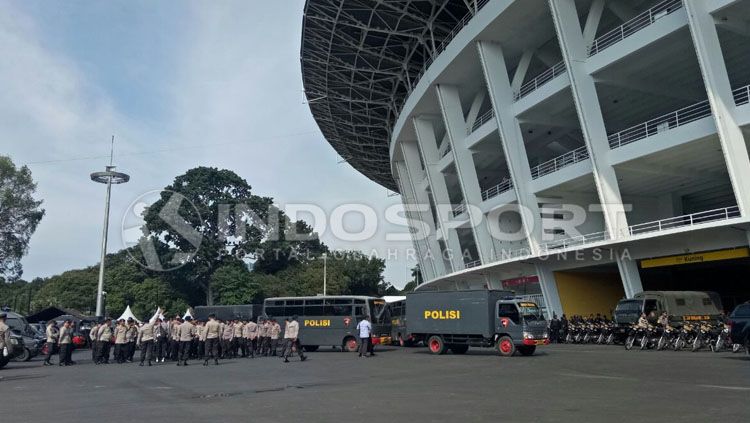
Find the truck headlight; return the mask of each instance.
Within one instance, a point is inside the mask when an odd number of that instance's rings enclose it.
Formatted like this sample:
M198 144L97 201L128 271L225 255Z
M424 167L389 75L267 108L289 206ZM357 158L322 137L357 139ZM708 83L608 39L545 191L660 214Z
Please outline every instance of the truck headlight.
M15 338L11 338L11 344L16 345L18 345L18 340Z
M523 338L526 339L534 339L534 335L529 332L523 332Z

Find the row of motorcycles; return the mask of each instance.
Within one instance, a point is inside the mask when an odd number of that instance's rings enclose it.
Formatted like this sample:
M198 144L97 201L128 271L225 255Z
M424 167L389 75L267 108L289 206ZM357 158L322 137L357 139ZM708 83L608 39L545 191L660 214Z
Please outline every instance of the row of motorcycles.
M649 325L645 328L636 324L631 326L625 341L625 348L629 350L637 346L642 350L647 349L663 350L668 349L677 351L688 348L694 352L706 348L714 352L726 351L739 352L742 346L738 344L732 344L729 335L729 326L721 322L713 323L704 321L684 322L681 327Z
M623 339L620 328L613 321L588 322L570 323L565 333L560 336L561 341L570 344L593 344L610 345L624 342L626 349L630 350L635 347L643 350L648 349L665 350L669 349L677 351L687 349L698 351L706 347L714 352L726 351L739 352L743 347L739 344L732 344L729 335L729 327L723 323L697 322L686 322L680 327L652 325L643 328L634 323L626 332L627 336Z

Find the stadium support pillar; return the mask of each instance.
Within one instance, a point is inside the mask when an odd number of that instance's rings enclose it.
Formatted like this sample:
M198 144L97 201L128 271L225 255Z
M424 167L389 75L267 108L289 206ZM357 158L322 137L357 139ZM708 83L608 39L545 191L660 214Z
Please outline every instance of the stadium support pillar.
M419 210L413 210L417 204L415 192L412 181L406 167L405 163L401 161L394 162L395 168L395 179L401 194L406 217L410 225L418 224L422 219ZM423 275L426 280L431 280L435 277L433 263L427 260L424 252L427 248L424 238L418 238L419 234L412 231L410 231L412 242L417 254L417 260Z
M642 283L640 277L637 261L631 258L621 250L616 253L617 259L617 263L625 294L627 298L632 298L634 295L643 291Z
M440 170L438 165L440 157L437 148L437 143L433 123L429 119L422 117L414 117L413 121L421 155L426 170L428 181L434 200L435 212L438 217L438 222L444 242L448 250L447 255L450 261L453 272L463 270L464 266L462 251L456 228L447 228L445 222L451 217L451 203L444 176Z
M581 128L593 168L593 175L605 220L606 231L612 239L628 235L628 226L615 171L608 161L610 150L607 133L598 99L594 78L587 72L586 65L588 57L587 47L584 40L576 7L575 0L549 0L550 7L562 54L569 75L574 102L577 110Z
M420 253L425 264L425 267L432 268L433 278L446 274L445 266L441 254L441 249L436 239L437 229L429 209L431 206L427 192L417 187L416 182L418 181L417 176L422 174L418 146L414 143L401 142L401 146L402 154L405 161L400 165L399 174L406 173L410 182L410 187L413 194L413 203L417 209L413 212L426 226L430 233L423 241L424 248Z
M514 99L513 92L502 49L500 45L492 42L480 41L478 45L479 54L485 77L501 140L501 144L519 205L527 211L520 214L531 253L535 254L539 252L542 231L541 214L536 196L531 188L532 177L526 150L519 122L511 110Z
M546 308L547 319L551 319L553 314L556 313L558 317L562 316L563 311L553 271L545 264L535 264L535 268L545 302Z
M494 261L494 244L483 214L479 209L482 200L481 191L472 152L465 145L465 140L467 133L466 124L457 87L448 85L438 85L436 89L437 95L448 136L448 140L454 155L455 165L459 181L467 206L467 210L477 251L482 263L489 263Z
M716 27L712 16L707 9L709 1L684 1L687 13L690 30L701 70L730 179L732 183L737 204L743 217L750 217L750 159L744 137L734 115L736 109L731 86Z

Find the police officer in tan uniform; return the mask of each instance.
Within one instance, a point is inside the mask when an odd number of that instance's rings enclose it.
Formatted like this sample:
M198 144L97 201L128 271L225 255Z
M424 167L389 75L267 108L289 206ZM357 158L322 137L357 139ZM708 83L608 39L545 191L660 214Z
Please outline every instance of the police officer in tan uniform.
M59 366L68 366L74 364L71 359L72 351L72 329L70 320L66 320L61 328L59 332L58 342L59 346Z
M44 366L48 366L52 365L51 358L54 353L57 346L57 341L59 336L59 332L54 320L50 320L52 321L47 322L46 329L46 342L47 352L46 357L44 361Z
M232 355L235 359L238 355L238 353L241 346L241 341L244 340L243 335L243 326L241 322L237 319L235 319L233 325L233 334L231 352L232 350Z
M92 360L94 363L97 361L98 353L98 343L97 339L98 331L100 327L101 323L97 322L89 331L88 335L90 347L91 348Z
M251 320L244 325L243 330L243 335L245 339L246 349L247 354L245 355L255 358L255 353L257 333L257 324Z
M214 314L210 314L208 322L205 324L205 328L202 339L205 343L205 354L204 356L205 360L203 365L207 366L209 362L209 359L213 358L215 364L218 365L218 356L219 352L218 349L221 333L221 326Z
M189 359L189 354L192 341L195 334L195 328L191 322L192 318L190 316L186 316L183 323L178 326L177 337L179 340L179 355L177 365L180 366L188 366L187 360Z
M3 312L0 312L0 355L6 358L11 355L12 355L13 351L12 352L13 347L11 341L11 331L9 326L5 323L7 314Z
M138 335L138 327L133 319L129 318L127 321L126 342L127 340L126 349L126 360L128 363L132 363L136 348L136 344Z
M112 336L111 319L107 318L102 325L100 325L97 335L97 341L99 352L98 352L96 364L109 364L110 351L111 339Z
M285 343L283 358L285 363L289 362L288 358L292 353L292 349L295 347L301 361L305 361L307 357L304 355L299 338L299 324L297 321L297 317L296 315L291 318L287 317L286 319L284 339Z
M126 358L126 351L127 338L126 340L127 332L127 328L124 320L120 319L117 322L114 332L115 343L114 350L114 355L115 361L119 364L124 363Z
M273 356L277 356L277 350L279 342L280 332L281 334L281 327L274 317L274 319L272 319L269 327L269 331L270 355Z
M144 366L144 362L148 361L148 366L152 366L152 361L154 341L154 329L156 322L146 322L139 328L136 344L140 346L141 353L140 356L140 366Z

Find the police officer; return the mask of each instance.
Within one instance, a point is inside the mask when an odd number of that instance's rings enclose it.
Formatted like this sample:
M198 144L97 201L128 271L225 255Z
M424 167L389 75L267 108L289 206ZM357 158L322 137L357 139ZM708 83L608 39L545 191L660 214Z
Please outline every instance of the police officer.
M273 319L272 317L269 329L269 333L270 353L271 356L277 356L277 350L279 342L280 332L281 334L281 328L279 324L274 317Z
M291 354L294 347L296 349L301 361L305 361L307 358L302 351L301 344L299 340L299 324L297 321L297 317L296 315L291 318L287 317L286 320L284 337L285 343L283 359L285 363L289 362L288 358Z
M59 346L59 366L68 366L74 364L71 358L72 354L72 329L70 320L66 320L61 328L59 332L58 342Z
M235 319L233 325L233 331L232 346L231 348L233 357L237 357L239 350L241 346L241 340L243 340L243 326L241 322L237 319Z
M154 335L154 345L156 358L156 362L163 362L168 353L167 349L168 343L168 326L162 319L157 317L155 320L153 329Z
M126 360L129 364L133 362L138 334L139 331L135 321L130 317L127 322L126 341L127 341L126 350Z
M196 357L200 359L204 359L205 353L205 334L206 328L205 323L207 322L202 321L198 321L196 328Z
M188 366L187 360L188 360L192 340L195 334L195 328L191 322L192 318L190 316L186 316L183 323L178 326L177 334L177 338L179 341L179 354L177 366Z
M12 353L11 332L10 327L5 323L7 316L7 314L3 312L0 312L0 353L4 357L8 357Z
M96 364L109 364L110 351L111 339L112 336L111 319L107 318L102 325L100 325L97 335L98 352Z
M178 329L183 320L176 316L170 323L170 329L169 333L170 335L169 352L169 356L172 361L178 361L179 357L179 340Z
M115 361L119 364L124 363L126 358L126 351L125 351L127 342L126 338L127 334L127 328L124 320L120 319L117 322L114 332L115 342L114 351L114 355Z
M221 345L222 350L221 354L224 359L230 358L231 354L231 345L234 333L233 325L231 321L227 321L223 326Z
M88 336L91 352L92 362L96 363L98 354L98 347L97 336L99 328L101 323L98 322L93 325L89 331Z
M57 341L59 336L59 332L56 326L55 321L51 320L52 321L47 322L46 329L46 339L47 353L46 357L44 361L44 366L52 365L51 358L54 353L57 346Z
M203 365L207 366L209 362L209 359L213 358L216 365L218 365L218 348L221 332L221 326L214 314L210 314L208 322L205 325L205 329L203 333L203 340L205 343L205 354L204 356L205 360Z
M359 357L367 356L371 349L371 344L372 340L371 338L372 326L368 319L365 315L359 323L358 322L356 329L359 331L360 345Z
M141 351L140 358L140 366L144 366L144 362L148 361L148 366L152 366L152 359L154 343L154 329L158 322L147 322L142 325L138 331L138 334L136 344L140 346Z
M246 345L247 355L255 359L255 355L257 332L257 324L251 320L244 325L243 331L243 335L245 339Z

